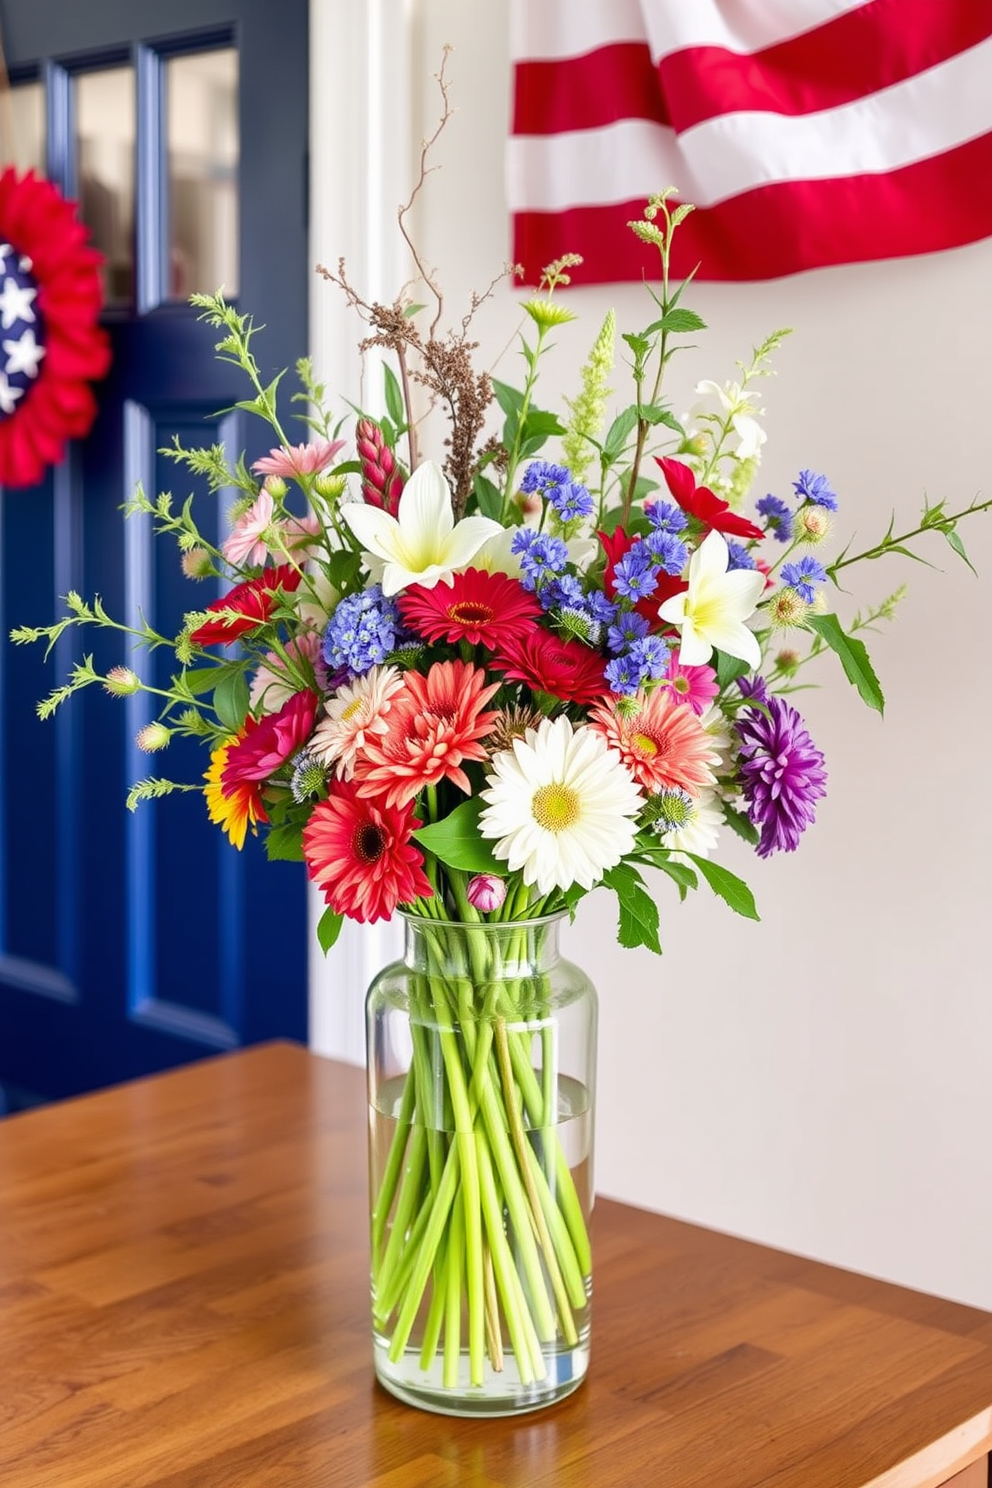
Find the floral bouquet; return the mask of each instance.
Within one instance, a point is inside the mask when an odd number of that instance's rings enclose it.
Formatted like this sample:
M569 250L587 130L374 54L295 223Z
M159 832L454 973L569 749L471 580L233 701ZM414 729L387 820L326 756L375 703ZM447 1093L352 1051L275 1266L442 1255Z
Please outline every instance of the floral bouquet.
M843 623L827 603L850 566L936 530L967 562L953 513L929 504L912 530L827 559L837 498L824 474L801 470L789 495L749 499L764 440L754 390L784 332L773 333L729 383L701 382L702 409L681 421L661 395L666 367L682 339L705 328L667 275L672 238L689 209L661 193L630 228L660 255L646 328L622 336L634 396L606 422L616 325L607 316L561 415L538 406L538 374L553 335L575 318L559 297L575 259L548 266L539 292L523 302L521 388L474 370L468 315L455 332L441 333L442 294L417 258L432 306L366 303L344 273L326 271L368 326L362 349L384 351L384 412L335 421L307 360L298 364L311 443L293 444L252 352L253 324L219 295L194 298L219 337L218 354L244 368L254 393L242 406L271 424L277 446L249 469L221 447L167 451L214 490L234 491L230 532L215 545L200 530L193 504L137 493L128 506L176 540L184 574L218 594L192 610L172 642L150 627L117 625L99 602L68 594L68 615L50 628L15 630L14 641L55 640L68 625L112 626L137 649L172 645L176 670L138 744L158 754L177 734L201 738L210 754L204 783L148 778L133 786L128 806L178 790L203 790L207 812L240 849L249 830L262 835L270 858L302 860L327 903L317 933L326 951L346 918L372 922L401 911L419 931L406 991L407 1060L386 1101L373 1101L383 1123L373 1132L373 1317L383 1379L412 1355L412 1371L389 1386L416 1399L412 1377L436 1378L437 1391L479 1390L511 1364L517 1400L538 1401L560 1352L581 1348L589 1326L588 1152L570 1152L560 1129L567 1081L548 1028L561 996L543 953L556 918L601 884L617 895L620 944L661 949L654 869L683 896L703 881L738 914L757 917L750 890L715 858L724 828L751 843L759 856L796 849L826 789L825 761L789 697L807 664L830 650L871 708L884 701L861 635L894 612L900 590ZM88 656L39 708L45 717L78 689L96 683L120 698L145 686L127 660L101 675ZM420 447L432 408L448 419L442 458L423 458Z

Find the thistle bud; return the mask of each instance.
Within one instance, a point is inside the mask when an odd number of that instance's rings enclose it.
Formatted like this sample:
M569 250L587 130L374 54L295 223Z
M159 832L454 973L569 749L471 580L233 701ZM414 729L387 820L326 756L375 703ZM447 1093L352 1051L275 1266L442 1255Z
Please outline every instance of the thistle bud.
M160 722L155 721L146 725L139 730L135 741L139 748L146 752L155 752L164 748L169 744L172 731Z
M198 580L208 577L215 571L210 554L201 547L194 547L183 553L181 559L181 568L184 575L188 578Z
M288 489L287 481L279 475L267 475L263 483L264 489L272 496L274 500L280 500L286 496Z
M104 690L114 696L128 696L138 691L141 685L138 677L131 669L122 665L118 665L109 670L104 680Z
M505 901L507 892L506 882L494 874L482 873L474 876L468 883L466 892L469 903L481 913L488 913L499 909Z
M356 425L356 448L362 467L362 495L366 503L384 510L395 517L405 481L392 453L385 441L380 427L371 419L361 418Z
M323 472L314 477L313 489L316 494L328 501L337 501L343 495L347 485L346 477L338 475L330 475Z
M795 515L795 539L803 544L816 545L823 541L830 533L831 523L828 513L821 507L814 505L803 505Z
M801 625L810 608L794 588L783 588L768 603L766 612L774 628L787 628Z

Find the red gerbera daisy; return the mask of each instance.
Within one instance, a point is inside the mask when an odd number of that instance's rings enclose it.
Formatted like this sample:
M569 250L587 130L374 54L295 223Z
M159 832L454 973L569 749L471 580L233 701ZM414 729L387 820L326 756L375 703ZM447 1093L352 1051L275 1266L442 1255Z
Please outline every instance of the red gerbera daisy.
M95 415L97 405L88 381L105 375L110 361L109 342L97 322L102 303L98 267L102 256L87 244L88 232L75 215L75 204L66 200L51 183L9 168L0 175L0 274L3 309L3 354L0 358L0 485L25 486L39 482L47 466L62 459L66 440L86 434Z
M278 711L258 720L248 715L240 739L229 747L221 777L223 793L229 796L248 781L265 781L300 748L311 736L320 699L316 693L307 690L294 693Z
M485 671L461 661L436 662L425 675L408 671L402 690L394 695L389 713L385 715L386 733L368 737L364 749L355 757L353 777L363 795L381 795L391 807L409 803L424 787L448 779L470 794L472 784L461 766L463 761L487 759L487 749L479 742L492 730L499 713L482 709L498 689L499 683L485 684Z
M567 702L585 705L601 701L608 690L604 677L603 657L579 642L563 639L550 632L535 627L529 633L501 648L498 661L507 679L523 682L534 691L548 694Z
M384 799L360 797L351 782L332 781L329 796L315 805L303 833L303 850L308 872L323 893L328 906L335 912L365 923L389 918L398 904L407 904L419 897L432 897L433 890L422 868L423 856L411 840L412 831L421 825L410 805L400 808L389 805Z
M697 486L693 472L684 463L668 457L655 457L665 476L670 492L683 511L700 522L706 531L715 530L727 534L750 539L762 539L764 531L743 517L731 511L729 504L718 497L707 487Z
M494 649L527 632L542 612L537 599L522 587L519 581L501 573L491 573L471 568L454 576L451 586L439 584L429 589L415 584L398 598L398 607L405 624L430 642L445 641L454 644L463 639L472 644Z
M192 633L190 638L193 643L203 646L217 643L228 644L268 620L275 605L278 588L290 593L299 586L301 573L290 564L268 568L258 577L237 585L220 598L205 607L207 611L237 611L242 619L225 619L206 622Z

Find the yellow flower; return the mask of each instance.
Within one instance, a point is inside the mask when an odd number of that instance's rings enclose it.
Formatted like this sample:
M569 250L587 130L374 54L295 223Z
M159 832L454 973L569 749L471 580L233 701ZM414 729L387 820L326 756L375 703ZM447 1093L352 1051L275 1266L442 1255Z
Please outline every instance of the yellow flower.
M224 793L221 782L229 750L238 737L231 737L212 750L210 766L204 777L208 783L204 788L210 820L222 827L235 847L241 850L244 845L248 824L254 830L257 822L268 820L254 783L238 784L230 795Z

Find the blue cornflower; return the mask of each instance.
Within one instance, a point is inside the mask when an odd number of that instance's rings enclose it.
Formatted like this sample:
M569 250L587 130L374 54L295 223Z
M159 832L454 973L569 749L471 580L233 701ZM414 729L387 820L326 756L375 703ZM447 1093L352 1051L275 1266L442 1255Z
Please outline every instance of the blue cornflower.
M605 677L612 692L621 695L632 695L640 690L643 677L643 670L641 665L629 656L623 656L608 662L604 670Z
M620 654L626 651L637 641L648 634L649 622L635 610L617 615L616 623L609 627L607 634L608 649L615 654Z
M611 625L617 616L617 605L610 600L601 590L593 590L586 598L586 605L593 618L603 625Z
M382 663L395 647L400 621L394 601L384 597L380 585L373 585L365 590L341 600L327 625L322 644L322 658L328 666L334 668L346 667L351 674L363 674L373 666Z
M570 483L566 485L552 487L547 494L548 502L562 523L571 521L591 515L595 507L594 499L585 486L578 483Z
M614 573L615 592L634 603L651 595L657 587L657 577L651 560L651 556L643 543L638 542L631 547L616 566Z
M803 499L831 510L838 510L838 498L830 486L827 478L808 469L800 470L799 478L793 485L794 491Z
M812 603L815 598L814 584L825 582L827 575L823 565L813 557L807 556L798 562L784 565L781 571L781 577L785 584L793 588L806 603Z
M667 501L658 501L653 503L646 508L646 513L653 527L657 530L676 534L684 530L688 522L688 517L681 508Z
M568 551L565 542L559 538L539 533L532 533L525 529L514 537L510 550L519 553L523 575L522 582L524 587L532 591L541 587L547 579L562 575L568 562Z
M651 635L634 641L624 659L639 668L642 681L646 679L657 681L666 673L669 661L669 649L665 641L659 636Z
M566 467L544 461L533 461L528 467L520 482L520 490L526 494L540 493L550 495L552 488L570 485L572 481L571 471Z
M728 539L727 543L728 553L728 571L739 569L752 570L756 568L756 561L747 549L741 544Z
M671 532L664 530L657 530L648 534L643 540L643 545L666 573L677 577L681 574L689 558L688 550L684 542Z
M757 512L766 518L766 531L772 533L776 540L784 543L791 540L793 528L793 513L787 504L772 494L768 494L756 503Z
M584 598L581 584L575 576L566 573L549 579L542 585L539 596L542 607L546 610L568 607L583 606Z

